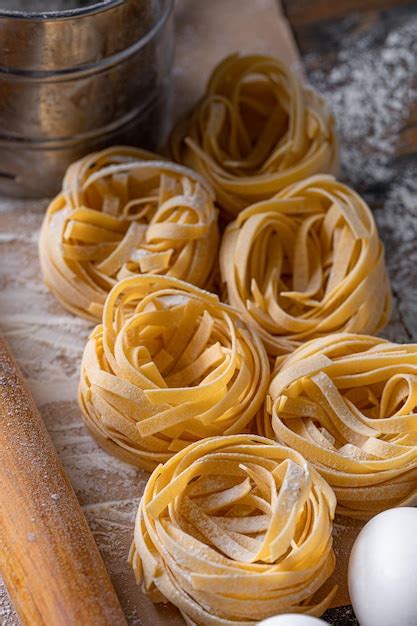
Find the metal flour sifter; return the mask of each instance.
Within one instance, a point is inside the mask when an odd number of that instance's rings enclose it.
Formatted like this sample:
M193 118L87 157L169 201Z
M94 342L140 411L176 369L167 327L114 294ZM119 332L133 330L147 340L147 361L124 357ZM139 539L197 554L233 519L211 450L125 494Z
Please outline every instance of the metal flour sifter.
M170 105L170 81L174 48L174 34L172 12L173 0L106 0L94 3L80 0L0 0L0 194L25 197L36 197L54 194L59 187L68 164L85 154L111 144L126 143L152 149L157 149L166 130Z

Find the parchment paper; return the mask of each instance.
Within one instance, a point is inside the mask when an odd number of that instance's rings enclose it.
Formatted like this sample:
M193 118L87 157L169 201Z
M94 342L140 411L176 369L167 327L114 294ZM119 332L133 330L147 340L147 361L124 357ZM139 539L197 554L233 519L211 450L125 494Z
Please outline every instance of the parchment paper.
M184 623L175 608L168 606L154 607L140 592L126 563L137 505L147 479L147 474L115 460L97 446L83 427L75 398L78 379L78 369L85 341L92 327L86 322L66 313L42 284L37 255L37 242L40 225L47 201L17 201L2 198L0 202L0 286L0 330L6 337L25 375L64 465L82 505L130 624L148 626L173 626ZM226 54L237 51L270 53L298 66L299 57L287 23L273 0L178 0L176 9L177 49L175 64L175 115L182 113L201 93L212 68ZM338 577L341 587L337 600L341 605L348 602L344 576L351 544L356 531L352 527L337 523L335 527L335 538L338 561ZM15 626L18 622L4 588L0 586L0 623L4 626Z

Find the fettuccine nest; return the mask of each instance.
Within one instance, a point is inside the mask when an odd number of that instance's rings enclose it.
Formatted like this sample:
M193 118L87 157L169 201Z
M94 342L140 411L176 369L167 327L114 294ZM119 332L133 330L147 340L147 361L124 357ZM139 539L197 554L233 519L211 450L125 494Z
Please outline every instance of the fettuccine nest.
M132 275L148 273L177 277L203 287L209 284L217 258L218 240L217 213L213 203L213 193L207 183L188 169L166 161L157 155L133 148L115 147L86 157L70 166L65 177L62 191L51 203L44 218L39 245L40 258L45 282L67 310L93 321L100 321L106 295L117 281Z
M220 302L216 296L173 278L145 275L125 279L117 284L108 295L104 308L102 324L96 327L88 342L83 356L79 394L80 404L87 426L106 449L131 463L150 470L192 442L205 437L243 432L250 427L254 417L261 408L268 389L270 376L268 357L260 339L240 321L234 310Z
M388 508L403 505L415 506L417 495L417 344L396 344L375 337L342 333L309 342L289 356L271 383L265 419L259 421L259 431L300 452L312 463L335 490L339 512L343 515L366 519Z
M371 211L358 194L329 175L317 175L288 188L271 198L248 207L227 228L222 241L220 253L220 267L228 301L241 312L243 318L253 325L263 340L270 355L274 356L289 353L306 341L338 331L377 333L388 321L391 304L390 287L384 264L384 252Z
M334 119L322 97L311 89L304 86L300 78L288 67L273 57L258 55L246 56L232 55L224 60L215 68L203 97L193 110L175 128L170 139L170 150L174 160L188 165L207 177L215 189L217 200L228 215L232 217L249 204L269 197L288 185L319 172L337 173L338 151Z
M154 471L148 482L139 506L130 560L138 580L154 602L170 601L179 608L187 624L203 626L248 626L274 614L287 613L303 613L320 616L329 605L336 589L317 600L315 596L334 569L335 559L332 549L332 526L335 504L334 492L300 454L262 437L246 435L235 435L208 439L191 445Z

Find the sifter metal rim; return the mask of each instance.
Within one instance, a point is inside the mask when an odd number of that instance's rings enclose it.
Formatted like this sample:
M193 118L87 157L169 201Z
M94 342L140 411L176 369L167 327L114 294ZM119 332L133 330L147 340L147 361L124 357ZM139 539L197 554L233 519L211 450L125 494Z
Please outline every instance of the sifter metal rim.
M106 11L115 7L125 4L127 0L100 0L88 6L70 9L66 9L59 11L24 11L1 9L0 7L0 17L4 17L19 20L40 21L64 19L71 19ZM164 18L162 15L160 19Z
M150 42L164 26L173 11L175 0L164 0L162 12L150 29L138 39L125 48L115 52L97 61L60 69L56 68L45 70L22 69L15 67L3 68L0 64L0 76L5 73L12 79L21 79L35 81L49 80L53 76L55 81L70 79L73 75L86 76L93 73L102 72L109 68L122 62L129 57L138 52ZM6 11L0 9L0 18L14 21L38 23L63 21L87 17L103 13L127 4L128 0L104 0L89 6L76 9L46 13L34 13Z

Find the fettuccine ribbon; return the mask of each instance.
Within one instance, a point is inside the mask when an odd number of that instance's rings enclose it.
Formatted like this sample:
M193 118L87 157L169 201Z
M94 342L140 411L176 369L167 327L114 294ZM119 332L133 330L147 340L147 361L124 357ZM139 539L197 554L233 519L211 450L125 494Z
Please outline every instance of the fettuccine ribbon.
M251 626L271 615L283 613L304 613L320 616L334 598L335 588L315 601L315 595L334 570L335 558L332 549L332 522L335 506L334 494L328 485L300 454L254 434L211 438L192 444L154 471L147 484L139 506L130 561L138 579L154 602L170 601L179 608L187 624L203 626Z
M105 448L131 463L150 470L192 442L205 437L243 432L252 425L253 419L262 406L269 384L270 375L268 358L260 339L240 321L234 310L220 302L216 296L177 279L160 276L143 275L122 280L109 293L104 307L102 324L96 327L87 344L82 361L79 394L80 404L87 426Z
M197 174L186 168L169 162L154 154L133 148L115 147L88 156L70 166L64 179L63 190L51 203L44 218L39 245L40 259L45 282L65 308L78 315L94 321L100 320L106 295L119 279L132 275L150 273L176 277L204 287L210 283L217 258L218 241L217 212L213 203L213 193L208 184Z
M284 355L308 340L338 331L376 333L384 326L389 317L391 302L390 288L384 262L384 252L371 211L362 198L351 189L328 175L317 175L289 187L273 197L248 207L227 228L222 241L220 253L220 267L228 301L241 312L243 318L255 327L271 356Z
M415 506L417 499L417 345L393 343L371 336L341 333L308 342L289 356L271 382L270 396L264 418L257 423L259 431L300 452L316 468L335 490L339 514L364 519L368 518L385 509L402 505Z
M319 172L337 173L338 165L338 151L334 119L324 99L310 88L306 87L294 71L273 57L258 55L245 56L233 55L223 60L214 70L202 99L190 113L175 128L170 139L170 152L175 160L190 166L204 175L214 187L218 201L228 216L232 217L245 207L257 201L268 198L288 185Z

